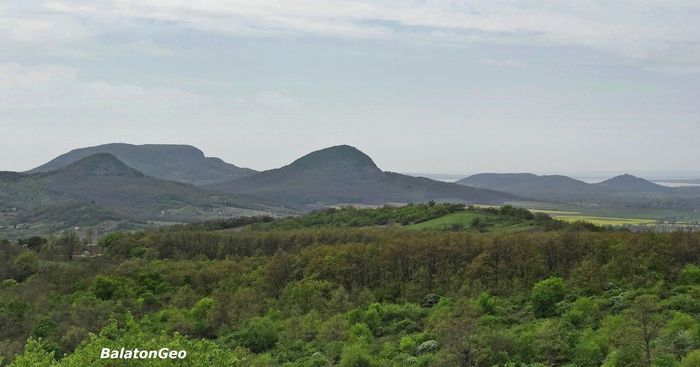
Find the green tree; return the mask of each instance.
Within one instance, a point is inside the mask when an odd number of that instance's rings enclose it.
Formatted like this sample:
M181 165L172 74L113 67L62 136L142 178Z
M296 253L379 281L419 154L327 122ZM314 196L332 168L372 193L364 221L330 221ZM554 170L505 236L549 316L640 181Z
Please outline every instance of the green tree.
M35 339L30 338L26 345L23 353L17 357L13 363L11 363L9 367L49 367L56 366L56 362L52 353L45 351L40 343Z
M37 272L38 266L38 261L37 254L33 251L23 251L16 257L15 257L12 264L14 276L14 279L20 282L25 280L32 275Z
M80 238L78 236L74 231L64 231L61 235L53 240L53 245L61 250L66 257L67 260L69 261L73 259L73 255L76 250L80 248L81 244Z
M680 361L679 367L695 367L700 366L700 349L691 352Z
M679 279L681 283L686 284L693 285L700 284L700 266L692 264L687 264L681 272Z
M650 295L641 295L635 299L631 307L626 313L628 320L636 326L636 335L639 341L640 346L643 351L645 360L645 365L649 367L652 365L653 355L653 341L658 336L659 330L663 324L662 314L659 312L661 308L658 297Z
M567 289L562 278L556 277L552 277L536 283L531 292L531 300L534 312L537 317L546 317L553 316L556 311L556 306L558 302L562 301L567 293Z
M236 336L240 344L255 353L262 353L269 350L274 347L278 340L278 336L280 328L270 317L266 316L264 317L255 317L249 320L242 330L237 333Z
M377 364L373 357L360 345L353 344L345 348L342 353L339 365L341 367L373 367L377 366Z
M97 275L93 281L91 289L97 298L104 300L109 300L122 297L126 294L127 288L126 281L123 279L111 276Z

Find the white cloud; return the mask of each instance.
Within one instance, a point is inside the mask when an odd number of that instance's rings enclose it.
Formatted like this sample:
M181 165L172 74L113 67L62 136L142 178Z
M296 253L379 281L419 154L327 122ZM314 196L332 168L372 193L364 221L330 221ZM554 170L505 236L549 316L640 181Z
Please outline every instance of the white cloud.
M144 21L156 21L176 27L228 35L263 36L311 36L377 39L422 39L470 42L486 42L528 44L578 45L618 53L642 62L656 65L656 69L677 68L679 64L693 64L682 70L693 70L700 62L700 4L693 1L667 0L565 1L543 0L428 0L367 0L353 1L331 0L238 0L234 1L214 0L110 0L87 2L80 0L37 0L30 3L11 0L0 9L0 30L17 40L31 41L44 37L55 40L59 38L70 39Z
M39 7L28 2L23 3L16 0L8 0L0 8L0 42L8 42L31 43L37 42L46 43L52 42L54 43L73 42L85 39L88 35L89 31L74 14L65 14L47 13Z
M7 111L28 111L48 113L52 110L72 110L78 112L84 109L92 109L113 110L123 112L140 112L158 110L171 110L175 111L192 108L200 102L196 95L179 89L156 87L150 88L132 85L116 85L101 81L80 80L77 69L54 65L24 65L16 63L0 63L0 109Z
M333 0L198 0L108 0L87 2L80 0L38 0L34 1L6 0L0 7L0 47L3 39L15 42L41 42L46 45L72 41L76 48L84 47L84 38L120 29L128 29L131 34L138 34L138 24L158 24L170 27L235 36L299 37L304 36L396 40L423 40L467 43L471 42L537 45L569 45L589 47L625 56L650 69L694 72L700 64L700 2L684 0L572 0L566 1L544 0L401 0L363 0L355 1ZM133 42L135 52L164 52L162 48L147 39Z

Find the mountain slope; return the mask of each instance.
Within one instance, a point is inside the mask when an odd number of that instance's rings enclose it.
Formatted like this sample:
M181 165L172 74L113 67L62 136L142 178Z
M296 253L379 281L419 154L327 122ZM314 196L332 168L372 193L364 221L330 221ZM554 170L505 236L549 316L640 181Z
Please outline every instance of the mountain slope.
M458 184L491 189L540 200L557 201L577 201L583 198L588 198L595 197L601 194L601 190L587 183L564 176L558 175L552 175L540 176L528 173L502 174L488 173L484 173L467 177L456 182Z
M126 215L141 217L150 217L158 214L159 209L184 205L212 205L218 202L224 203L222 195L192 185L152 178L128 166L112 155L104 153L99 153L82 159L61 169L38 175L35 178L45 191L57 197L61 197L103 205Z
M627 174L618 176L599 183L591 184L580 181L564 176L539 176L532 174L478 174L456 181L460 184L497 190L542 201L591 206L692 210L700 210L700 189L691 187L681 188L671 188L653 183L644 179Z
M201 185L212 184L242 177L255 173L256 171L227 163L218 158L205 157L203 152L195 147L184 145L166 145L160 144L138 145L116 143L78 149L66 153L37 168L33 169L29 173L47 172L59 169L86 157L99 153L107 153L113 155L129 166L147 175L166 180Z
M624 175L617 176L602 182L595 184L595 185L606 189L623 192L660 192L669 191L669 188L664 186L659 185L644 179L627 174L622 174Z
M139 222L146 221L185 222L216 218L259 209L264 210L266 206L236 195L228 195L187 184L162 180L148 176L128 166L112 155L105 153L98 153L84 158L65 167L50 172L29 174L7 173L0 174L0 208L11 208L0 212L0 225L24 223L45 225L49 231L77 225L93 225L107 220L116 221Z
M381 171L368 155L351 146L340 145L313 152L281 168L261 172L254 175L210 186L224 192L243 194L285 202L291 205L377 204L389 202L418 202L431 200L473 203L500 203L515 199L515 196L490 190L479 189L388 172Z

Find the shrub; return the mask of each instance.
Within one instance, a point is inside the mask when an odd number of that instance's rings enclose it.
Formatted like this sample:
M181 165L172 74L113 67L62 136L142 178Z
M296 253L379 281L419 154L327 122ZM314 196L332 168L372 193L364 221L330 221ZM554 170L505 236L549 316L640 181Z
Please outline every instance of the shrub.
M118 298L123 297L126 289L124 280L115 277L99 275L95 278L91 289L93 294L98 298L102 300L109 300Z
M563 280L558 277L552 277L536 283L531 294L531 299L534 312L537 317L545 317L554 316L556 309L556 304L564 299L567 292L567 290Z
M340 367L373 367L378 365L365 349L358 345L352 345L346 348L345 348L341 356Z
M687 354L681 361L679 367L693 367L700 366L700 349L697 349Z
M400 350L405 353L413 355L415 353L417 344L413 337L409 336L405 336L401 338L400 343Z
M681 272L680 277L680 283L687 284L691 285L696 284L700 284L700 267L693 264L687 264Z
M256 317L249 320L245 327L238 333L237 338L240 344L255 353L261 353L271 349L274 347L278 340L278 327L275 322L268 317Z

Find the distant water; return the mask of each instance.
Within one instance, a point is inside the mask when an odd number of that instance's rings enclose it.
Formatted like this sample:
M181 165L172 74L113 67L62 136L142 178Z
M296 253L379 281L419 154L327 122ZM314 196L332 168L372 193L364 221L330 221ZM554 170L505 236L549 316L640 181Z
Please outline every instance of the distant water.
M418 173L403 173L403 174L411 176L419 177L423 177L439 181L448 182L455 182L470 175L466 174L462 175L450 174L438 174Z
M659 185L670 187L696 187L700 186L700 184L692 183L669 182L660 181L651 181Z

